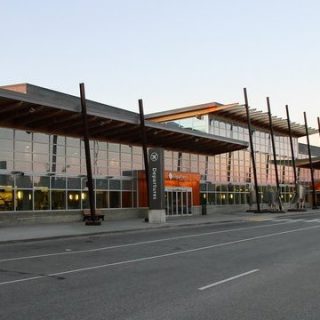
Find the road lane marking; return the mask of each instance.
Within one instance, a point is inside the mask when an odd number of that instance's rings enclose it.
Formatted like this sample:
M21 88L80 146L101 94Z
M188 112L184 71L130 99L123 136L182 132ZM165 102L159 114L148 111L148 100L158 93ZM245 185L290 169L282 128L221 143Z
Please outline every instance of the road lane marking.
M9 281L4 282L0 282L0 286L17 283L18 282L24 282L44 278L64 275L69 274L101 269L110 267L115 266L123 265L145 261L153 260L172 256L176 256L189 253L197 252L220 247L247 242L260 239L269 238L282 235L291 233L296 232L320 228L320 224L315 226L308 227L302 228L289 230L281 232L264 235L232 241L221 243L211 245L202 247L169 253L165 254L146 257L129 260L120 261L106 264L69 270L36 277L26 278Z
M34 277L26 278L15 280L3 282L0 283L0 286L4 285L13 284L21 282L29 281L39 279L44 278L44 276L36 276Z
M202 291L219 285L236 279L240 278L259 271L259 269L255 269L250 271L231 277L217 282L198 288L198 290Z
M118 245L103 247L92 249L72 251L67 251L52 253L38 255L26 256L10 258L0 259L0 263L31 259L50 257L64 255L88 253L96 252L114 249L150 244L162 242L182 239L199 237L204 236L224 233L240 231L255 229L289 224L293 221L282 222L259 226L238 228L227 230L223 230L204 233L179 236L167 238L164 238L153 240L144 241L132 243Z

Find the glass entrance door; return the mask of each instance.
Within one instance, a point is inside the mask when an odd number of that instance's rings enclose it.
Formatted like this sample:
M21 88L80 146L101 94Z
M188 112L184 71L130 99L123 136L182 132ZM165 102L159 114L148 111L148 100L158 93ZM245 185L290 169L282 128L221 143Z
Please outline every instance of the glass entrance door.
M192 214L192 188L166 188L165 191L166 213L168 216L172 216L185 215Z

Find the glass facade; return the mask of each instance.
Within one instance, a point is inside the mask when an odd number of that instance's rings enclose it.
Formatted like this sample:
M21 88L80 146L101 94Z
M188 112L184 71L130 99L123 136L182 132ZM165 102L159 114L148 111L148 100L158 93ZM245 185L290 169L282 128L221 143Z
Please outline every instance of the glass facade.
M173 152L166 152L166 169L171 170L197 172L201 173L201 196L205 199L207 204L218 205L239 205L247 203L247 195L254 182L250 151L250 148L247 149L214 156L201 156L184 154ZM276 185L276 177L273 159L272 142L270 133L257 130L253 131L253 142L256 162L257 178L262 201L265 194L270 187L275 189ZM248 142L249 144L249 132L247 128L215 119L210 117L210 114L202 117L181 119L174 122L181 127L200 131L219 136L226 137ZM293 167L290 165L291 161L291 151L289 137L275 135L275 146L278 165L278 174L280 182L281 194L283 202L290 202L295 189ZM298 168L298 178L299 182L306 185L310 184L311 178L309 169ZM298 154L298 138L293 138L294 151L297 158L306 158L306 155L302 155ZM320 170L314 170L314 176L315 180L320 180Z
M0 211L12 211L81 210L89 207L84 146L82 139L28 132L0 127ZM165 170L195 173L201 174L200 187L201 199L205 199L208 205L239 205L246 204L249 190L253 184L253 173L249 149L213 156L208 156L165 150ZM90 147L94 182L96 207L100 209L117 208L137 208L139 201L139 193L135 171L144 170L142 148L133 146L97 141L90 141ZM253 136L259 188L262 196L267 189L275 186L275 171L273 160L270 133L255 130ZM249 142L248 128L214 119L209 115L175 121L176 125L187 128ZM291 159L289 137L275 136L279 175L283 201L290 202L294 189L294 179L293 170L289 163ZM309 184L311 179L309 169L298 169L299 182ZM306 156L298 155L298 140L294 138L295 153L299 159ZM315 179L320 180L319 170L315 170Z
M0 128L0 211L14 211L61 210L79 210L89 207L84 147L84 143L81 139L21 131L12 129ZM97 208L125 208L137 206L137 196L135 178L133 174L134 170L143 170L142 153L142 148L97 141L90 141L90 146L95 188L95 199Z

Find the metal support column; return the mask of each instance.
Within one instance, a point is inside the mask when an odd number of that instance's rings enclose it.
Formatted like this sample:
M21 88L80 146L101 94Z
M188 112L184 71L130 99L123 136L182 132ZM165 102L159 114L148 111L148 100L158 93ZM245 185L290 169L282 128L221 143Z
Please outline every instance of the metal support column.
M145 171L147 187L147 199L148 207L150 207L149 202L150 197L149 194L149 166L148 162L147 145L147 140L145 126L144 112L143 105L143 100L141 99L140 98L138 102L139 104L140 122L141 134L142 141L143 155L144 159Z
M281 211L283 210L282 206L281 197L281 193L279 181L278 168L277 161L275 144L273 128L271 112L270 101L269 97L267 97L267 103L269 120L269 124L271 137L272 143L273 155L275 171L276 179L277 194L279 203L279 210Z
M308 128L306 112L304 112L305 127L306 133L307 142L308 150L309 162L311 178L313 192L312 193L312 209L317 209L316 202L316 194L314 177L313 166L311 154L311 150L310 145Z
M292 137L291 124L289 113L289 109L287 104L286 106L286 109L287 119L289 134L290 142L291 154L292 160L292 164L294 176L294 180L296 188L297 189L298 180L296 168L295 153L294 155L293 141ZM295 191L298 192L298 190Z
M256 165L254 152L252 135L253 133L251 127L251 123L249 109L247 94L247 91L245 87L244 89L243 88L244 92L245 103L247 118L248 127L250 144L251 153L251 157L253 169L254 178L255 188L256 197L257 207L257 212L259 213L261 212L260 207L260 200L258 186L257 180Z
M55 174L56 174L56 167L57 151L57 144L58 136L56 135L51 136L53 137L52 144L52 163L51 172Z
M92 224L97 225L101 224L101 223L96 215L95 208L94 190L92 174L90 151L89 137L87 117L87 112L85 92L85 88L84 83L80 83L81 110L82 111L83 127L83 132L85 151L86 164L87 176L87 184L89 196L89 201L91 216L90 214L90 219L86 221L87 226Z

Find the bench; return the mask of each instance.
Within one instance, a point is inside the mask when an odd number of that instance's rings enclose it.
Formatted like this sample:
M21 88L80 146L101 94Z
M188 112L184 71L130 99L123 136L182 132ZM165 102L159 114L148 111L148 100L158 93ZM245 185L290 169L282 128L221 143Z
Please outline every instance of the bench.
M91 210L89 209L85 209L82 211L83 221L86 221L91 219ZM96 210L95 212L95 216L97 220L103 220L104 222L104 215L100 210Z

